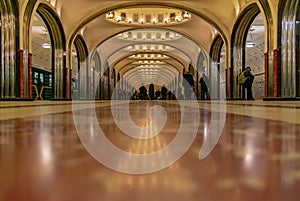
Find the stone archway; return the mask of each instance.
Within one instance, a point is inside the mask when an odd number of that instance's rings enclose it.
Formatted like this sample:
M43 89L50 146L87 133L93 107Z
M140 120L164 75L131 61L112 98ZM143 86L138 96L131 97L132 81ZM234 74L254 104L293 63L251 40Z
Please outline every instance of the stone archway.
M32 35L31 32L31 23L33 19L35 12L39 15L45 24L49 33L51 41L51 63L53 83L52 84L52 99L62 99L66 98L67 94L67 89L69 86L67 80L68 73L66 71L66 60L65 56L66 44L64 30L59 18L55 12L51 7L46 4L42 3L38 4L36 0L29 0L26 6L23 19L23 50L24 56L21 60L21 63L24 67L23 73L24 77L24 96L32 98L31 87L32 89L32 78L30 77L32 73L32 58L31 43L30 43Z
M222 65L221 64L221 60L223 55L221 55L223 46L224 48L224 42L221 36L219 35L217 35L214 40L211 47L210 51L210 55L211 61L215 66L216 64L216 71L218 72L214 72L216 75L210 77L215 79L210 81L216 83L215 85L214 94L210 94L217 99L220 99L222 95L223 96L222 99L225 98L225 94L220 94L220 91L224 91L219 89L221 88L225 88L223 89L225 90L227 82L226 81L226 66ZM225 69L221 69L221 67L223 68ZM222 72L222 76L221 74Z
M239 16L235 24L232 32L231 45L231 55L230 84L231 98L236 99L244 98L243 97L244 95L242 87L238 85L237 81L237 77L240 72L244 70L246 61L246 43L247 35L249 31L250 27L254 20L260 13L259 7L254 3L255 4L251 4L242 11Z
M77 80L78 78L78 98L81 99L88 99L90 95L89 94L89 81L88 76L90 71L89 67L88 58L88 50L84 40L82 36L78 35L77 35L74 41L74 45L77 53L78 65L79 66L74 66L71 68L77 68L78 75Z

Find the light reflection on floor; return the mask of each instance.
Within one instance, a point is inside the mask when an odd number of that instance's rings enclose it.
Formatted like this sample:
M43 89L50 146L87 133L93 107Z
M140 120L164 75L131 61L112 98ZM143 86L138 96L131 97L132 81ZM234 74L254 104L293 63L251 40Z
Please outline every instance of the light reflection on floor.
M279 200L288 201L298 201L300 196L300 102L262 102L256 101L249 103L241 101L234 101L226 103L219 102L227 107L226 122L221 137L212 152L203 160L198 159L198 153L211 121L210 102L199 102L200 122L196 138L192 145L184 155L172 165L160 171L149 174L135 175L120 173L106 167L94 159L88 152L79 139L74 124L72 112L72 103L66 101L62 102L48 102L38 101L27 103L15 102L15 109L12 103L1 102L0 114L0 201L15 200L45 201L49 200L72 201L92 200L111 201L127 200L164 201L170 200L189 201L275 201ZM109 101L95 102L99 124L110 141L122 150L135 154L147 154L164 148L174 139L180 124L180 108L177 102L168 101L164 102L137 101L130 104L130 116L138 125L145 126L149 124L148 112L146 108L150 108L154 103L163 106L168 115L165 127L158 135L150 139L135 139L124 134L116 125L113 118ZM81 103L82 112L89 110L92 105ZM83 123L88 121L89 117L83 117Z

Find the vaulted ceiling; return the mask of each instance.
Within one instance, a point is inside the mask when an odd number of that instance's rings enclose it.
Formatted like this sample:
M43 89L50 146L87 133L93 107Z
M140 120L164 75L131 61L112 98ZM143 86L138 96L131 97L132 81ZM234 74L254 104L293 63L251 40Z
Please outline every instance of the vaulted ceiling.
M182 73L183 68L187 68L190 62L194 64L197 62L197 58L200 52L209 52L214 37L219 33L224 38L230 38L230 34L238 15L244 7L256 1L246 0L179 0L175 1L155 0L132 1L82 0L49 0L48 2L52 5L60 17L63 25L67 40L74 39L75 34L81 34L85 41L90 54L95 50L99 51L102 63L107 62L111 68L115 68L122 76L129 73L137 74L134 78L140 82L160 77L166 77L166 74L178 73ZM38 56L34 60L37 65L49 68L49 64L43 64L43 51L45 57L49 59L49 50L34 47L48 39L39 21L35 20L33 27L33 37L38 37L33 42L33 48ZM170 8L191 14L190 19L185 22L180 19L180 23L164 23L163 19L159 21L163 23L151 23L152 18L156 14L169 12ZM130 14L138 12L140 16L145 14L145 22L140 23L140 18L136 19L129 23L114 22L107 20L107 15L111 11L116 15L121 12L123 15L124 21L128 21ZM159 54L167 57L163 59L136 59L132 57L136 55L154 57ZM162 39L162 35L166 36L166 33L173 36L172 40ZM257 38L256 33L262 31L257 27L252 33L252 37ZM256 26L263 27L263 18L261 17L257 22ZM155 13L151 19L146 19L148 13ZM162 66L164 71L160 70Z

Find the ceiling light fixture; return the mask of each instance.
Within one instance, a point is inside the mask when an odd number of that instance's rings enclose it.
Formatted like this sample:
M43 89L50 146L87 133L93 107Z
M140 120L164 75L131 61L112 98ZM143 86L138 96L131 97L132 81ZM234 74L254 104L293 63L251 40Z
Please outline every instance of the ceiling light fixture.
M135 45L126 47L125 49L129 51L141 51L141 50L145 52L148 51L154 52L157 51L171 51L175 49L171 47L166 45L152 44L142 44L140 45Z
M139 59L148 60L157 60L166 59L170 58L166 55L162 54L135 54L128 57L131 59L136 59L141 60Z
M140 60L138 61L133 61L132 64L144 65L151 64L158 64L162 65L163 64L167 64L165 62L157 60Z
M43 48L47 49L51 48L51 45L48 43L43 43L42 46Z
M170 8L145 6L141 8L137 7L126 8L109 11L105 16L106 20L115 23L127 25L131 24L138 25L169 25L187 22L187 21L191 19L191 15L189 12L175 8Z
M250 47L248 48L252 47L255 47L255 43L253 39L252 32L256 29L252 28L249 30L250 40L246 42L246 47Z
M44 37L43 41L44 41L41 46L46 49L52 48L51 47L50 43L45 39L47 39L46 36L47 38L47 33L48 33L46 29L42 31L44 31Z
M181 39L182 37L181 35L175 32L163 30L131 30L133 31L129 31L121 33L116 36L118 39L130 41L168 41Z

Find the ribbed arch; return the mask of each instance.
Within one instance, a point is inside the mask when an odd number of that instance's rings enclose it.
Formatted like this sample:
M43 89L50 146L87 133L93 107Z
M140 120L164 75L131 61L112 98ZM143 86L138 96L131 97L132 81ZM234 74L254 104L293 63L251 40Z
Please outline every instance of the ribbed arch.
M26 6L23 18L23 28L22 26L23 34L23 50L20 50L20 66L21 64L23 71L22 69L21 75L22 73L23 78L21 86L23 85L22 89L21 90L21 94L25 97L31 98L32 96L32 92L31 87L32 83L32 79L30 76L31 67L32 63L32 55L30 52L30 44L31 28L30 30L32 18L34 12L34 8L37 1L38 0L29 0Z
M54 78L53 82L52 95L54 99L61 99L66 98L67 91L66 91L69 87L66 81L66 75L67 75L65 66L66 66L65 50L66 44L64 30L59 18L55 12L48 5L44 4L39 4L39 5L36 11L40 16L43 20L49 32L51 43L51 59L53 78Z
M197 99L201 99L200 92L201 92L200 90L199 83L201 76L201 75L205 70L206 67L208 70L207 65L208 67L208 62L207 60L208 56L202 51L201 51L198 56L197 61L196 70L197 68L196 84L196 93Z
M78 64L77 69L78 67L78 81L79 99L88 99L89 97L89 93L88 95L89 89L89 81L88 77L90 69L89 70L88 54L88 49L85 42L83 37L81 35L77 35L74 41L74 45L77 53ZM77 67L72 67L75 68Z
M211 47L210 51L210 55L211 61L215 67L211 69L215 69L210 73L211 85L213 87L211 90L211 96L216 99L220 99L220 76L219 71L220 73L220 67L221 51L224 44L224 42L221 36L219 35L217 35L214 40Z
M79 31L90 22L94 20L103 14L111 10L128 7L136 6L137 2L129 2L127 3L123 3L119 5L113 6L100 11L87 18L81 23L80 23L72 33L70 42L74 38ZM221 35L225 36L224 29L224 27L221 27L219 23L211 19L209 18L211 17L206 16L206 13L201 13L193 8L184 6L182 4L174 2L168 2L166 7L170 7L182 9L187 11L195 15L196 15L205 20L218 30L221 34ZM154 2L156 3L146 2L139 2L138 5L141 6L152 6L152 5L165 7L167 3L162 3ZM181 34L185 34L180 32L179 32ZM69 46L71 45L70 43Z
M97 99L101 99L101 65L101 61L100 56L98 51L94 51L91 57L93 62L94 66L91 67L93 67L92 76L92 87L95 88L91 91L93 91L93 98Z
M279 55L278 64L282 63L277 72L278 74L278 95L283 98L292 98L300 96L300 66L299 56L300 52L299 48L300 36L300 26L299 22L300 18L300 11L299 13L300 5L299 0L279 0L278 27L278 33Z
M221 36L218 34L214 39L212 43L212 45L210 51L210 55L211 59L215 62L219 62L220 60L221 50L223 46L224 42Z
M0 43L1 47L0 52L0 98L13 98L20 97L20 69L18 64L19 62L17 55L17 51L19 48L19 31L18 20L19 16L18 9L18 0L0 0Z
M265 27L266 38L265 43L265 52L264 56L265 64L265 75L264 92L264 96L267 97L277 96L275 92L274 88L277 88L277 81L273 81L277 79L277 75L274 71L274 67L277 67L277 58L278 52L274 44L275 39L274 38L274 26L273 21L274 21L272 13L268 0L259 0L261 7L262 5L262 10L261 12L263 13L267 23Z

